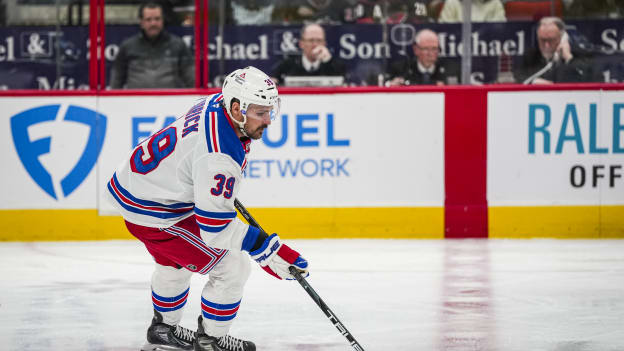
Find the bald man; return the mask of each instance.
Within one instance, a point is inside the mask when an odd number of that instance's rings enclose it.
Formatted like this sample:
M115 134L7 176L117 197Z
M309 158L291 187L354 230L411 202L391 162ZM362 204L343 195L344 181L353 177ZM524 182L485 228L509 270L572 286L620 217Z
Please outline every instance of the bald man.
M414 54L414 58L409 60L404 60L391 66L389 73L390 77L388 84L392 86L401 85L444 85L446 78L445 68L437 63L439 52L439 42L437 34L431 30L427 29L423 29L417 33L412 47Z
M346 68L343 62L333 56L326 45L325 32L323 28L317 24L307 24L301 31L301 36L298 44L301 51L301 55L292 56L279 63L277 67L273 70L272 78L279 84L283 83L286 76L345 76Z

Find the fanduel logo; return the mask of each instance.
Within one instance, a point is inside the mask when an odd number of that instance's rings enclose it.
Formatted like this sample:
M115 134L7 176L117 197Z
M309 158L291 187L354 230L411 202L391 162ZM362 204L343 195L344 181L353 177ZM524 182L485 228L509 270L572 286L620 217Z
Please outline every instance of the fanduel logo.
M32 108L17 114L11 117L11 128L14 144L21 162L31 177L39 187L54 199L58 200L52 177L39 160L40 156L50 153L50 149L52 138L51 136L40 138L36 140L31 140L28 131L29 127L42 123L54 121L58 119L67 122L79 123L89 127L88 139L80 157L69 173L60 180L60 189L62 189L63 197L66 197L76 190L89 174L96 162L102 147L106 131L107 117L89 109L73 105L68 106L63 116L57 116L61 107L60 103Z

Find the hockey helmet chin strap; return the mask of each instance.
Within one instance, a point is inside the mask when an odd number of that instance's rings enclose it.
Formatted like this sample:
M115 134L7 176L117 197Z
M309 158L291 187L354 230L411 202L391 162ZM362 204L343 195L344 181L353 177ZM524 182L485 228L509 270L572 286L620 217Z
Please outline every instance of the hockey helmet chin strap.
M235 122L238 126L239 130L245 137L249 137L244 127L247 121L246 111L241 109L241 112L243 117L243 121L241 122L237 120L232 116L230 116L231 120Z
M237 120L233 117L233 113L229 112L225 105L223 101L221 101L221 106L226 110L226 114L230 117L231 121L235 123L238 127L239 131L243 134L244 137L249 137L244 127L246 123L247 120L246 111L241 109L241 112L243 116L243 120L242 122ZM240 103L239 101L239 105L240 107Z

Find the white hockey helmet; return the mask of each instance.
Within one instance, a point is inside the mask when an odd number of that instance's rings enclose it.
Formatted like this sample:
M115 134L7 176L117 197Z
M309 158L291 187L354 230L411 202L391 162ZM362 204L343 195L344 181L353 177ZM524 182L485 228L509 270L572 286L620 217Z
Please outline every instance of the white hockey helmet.
M225 78L222 88L223 100L225 107L233 122L237 124L242 133L247 136L244 127L247 120L247 110L251 104L272 107L271 116L271 121L279 114L280 104L277 87L270 77L260 70L252 66L249 66L244 68L235 70ZM231 103L234 98L238 99L243 117L243 121L241 122L234 119L231 110Z

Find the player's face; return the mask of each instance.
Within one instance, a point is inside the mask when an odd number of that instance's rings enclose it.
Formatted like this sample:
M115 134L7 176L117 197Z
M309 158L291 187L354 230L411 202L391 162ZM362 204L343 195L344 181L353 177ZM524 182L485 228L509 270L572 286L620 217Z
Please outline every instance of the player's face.
M249 137L253 139L260 139L265 129L271 124L271 120L273 115L273 107L269 106L263 106L251 104L246 112L247 120L245 127L246 132Z
M141 28L145 33L147 37L151 39L156 37L160 34L162 30L164 25L161 8L144 8L142 16L140 23Z

